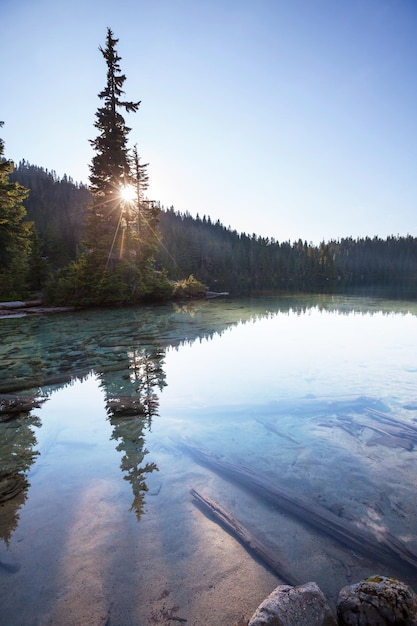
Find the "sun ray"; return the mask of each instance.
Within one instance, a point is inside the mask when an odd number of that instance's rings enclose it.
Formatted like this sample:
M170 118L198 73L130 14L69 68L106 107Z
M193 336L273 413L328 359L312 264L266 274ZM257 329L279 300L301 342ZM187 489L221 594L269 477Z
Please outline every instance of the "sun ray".
M131 202L135 200L136 198L136 190L134 186L132 185L125 185L120 188L120 189L119 193L122 200L126 202Z

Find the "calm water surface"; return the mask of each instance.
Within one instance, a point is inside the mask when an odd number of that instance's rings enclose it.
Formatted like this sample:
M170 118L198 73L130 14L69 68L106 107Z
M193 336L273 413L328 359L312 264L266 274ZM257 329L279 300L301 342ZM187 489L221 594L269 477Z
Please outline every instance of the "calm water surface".
M237 300L227 299L179 305L0 319L0 393L28 401L41 400L40 407L1 417L0 432L0 625L142 625L183 623L208 626L243 625L263 599L289 574L295 582L317 581L334 606L340 587L376 573L394 576L417 588L417 519L415 485L417 431L417 303L366 298L293 296ZM279 575L244 547L194 501L191 489L217 502L261 541L284 567ZM268 491L275 490L299 507L270 500ZM338 522L350 537L343 542L331 529ZM326 520L321 530L313 522L316 514ZM254 475L263 487L250 483Z

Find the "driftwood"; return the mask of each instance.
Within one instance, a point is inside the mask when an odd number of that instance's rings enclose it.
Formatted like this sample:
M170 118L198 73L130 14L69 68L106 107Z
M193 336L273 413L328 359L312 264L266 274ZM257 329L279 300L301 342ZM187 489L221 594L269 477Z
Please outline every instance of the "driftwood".
M76 310L76 307L44 307L42 300L38 299L37 300L25 301L20 301L0 302L0 317L13 316L23 316L27 314L34 314L55 313L72 311Z
M207 514L212 517L245 547L249 552L253 554L268 566L268 568L280 578L294 586L300 584L289 572L287 566L277 559L275 555L276 549L273 551L266 546L254 537L250 531L243 525L228 511L212 499L205 497L195 490L191 488L190 493L195 499L202 510Z
M258 496L274 504L279 508L283 510L336 540L347 547L374 560L383 562L395 567L403 565L417 569L417 556L387 531L380 531L377 538L370 534L332 513L327 509L284 487L273 484L270 478L254 471L247 467L222 460L198 447L183 440L180 445L198 461L230 480L239 484L252 491Z

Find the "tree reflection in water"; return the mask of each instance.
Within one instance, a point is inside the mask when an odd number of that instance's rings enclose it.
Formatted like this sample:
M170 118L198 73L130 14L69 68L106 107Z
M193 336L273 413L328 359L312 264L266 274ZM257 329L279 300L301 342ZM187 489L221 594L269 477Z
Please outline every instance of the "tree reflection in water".
M41 426L39 418L31 414L32 406L40 406L37 402L28 398L19 399L3 396L0 400L0 432L1 444L0 467L0 539L8 545L11 537L18 524L19 518L19 510L27 500L27 492L30 485L27 479L26 474L34 462L39 452L34 450L37 443L33 428Z
M123 454L120 467L124 475L124 479L131 483L133 494L133 499L131 510L135 510L138 521L142 515L144 506L144 496L148 489L146 482L146 476L153 471L158 471L157 465L152 462L143 462L148 452L145 446L145 431L151 429L152 417L158 415L159 401L156 389L162 390L166 383L163 367L164 349L153 346L133 349L127 352L129 363L128 371L107 372L100 375L101 385L105 389L106 401L106 410L113 428L112 439L118 442L117 450Z
M146 431L151 429L153 415L158 415L159 403L157 390L162 390L165 385L165 373L163 369L164 349L155 344L126 350L124 363L118 363L116 371L102 371L97 373L106 398L106 410L113 429L111 439L117 442L116 450L122 454L120 467L125 479L131 484L133 495L131 510L135 510L136 516L140 519L144 506L144 496L147 491L146 477L149 473L159 470L154 462L144 462L148 451L145 446ZM27 475L40 453L36 448L37 444L34 428L42 425L39 417L33 414L33 409L41 407L41 402L33 396L0 395L0 402L0 538L7 546L19 522L19 510L26 502L30 485ZM57 387L43 387L43 393L49 396ZM67 386L77 380L69 372Z

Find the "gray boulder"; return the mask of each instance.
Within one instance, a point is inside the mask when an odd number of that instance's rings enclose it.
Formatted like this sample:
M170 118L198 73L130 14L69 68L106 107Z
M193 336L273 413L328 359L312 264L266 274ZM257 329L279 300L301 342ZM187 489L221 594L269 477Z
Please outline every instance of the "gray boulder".
M280 585L264 600L250 620L248 626L336 626L335 619L321 589L313 581L299 586Z
M417 626L417 596L412 589L405 584L394 579L381 576L375 576L345 587L339 593L337 608L338 622L340 626L386 626L390 625Z

